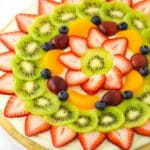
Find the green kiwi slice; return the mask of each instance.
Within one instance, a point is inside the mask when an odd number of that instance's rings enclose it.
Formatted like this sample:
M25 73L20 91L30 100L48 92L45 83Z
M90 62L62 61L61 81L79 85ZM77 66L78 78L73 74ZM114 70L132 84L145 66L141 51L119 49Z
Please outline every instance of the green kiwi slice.
M36 60L41 58L44 52L41 47L41 43L40 42L35 40L30 36L29 35L27 36L22 37L16 45L15 51L16 51L17 56L23 59L24 60Z
M40 74L41 70L42 66L41 68L39 61L29 61L23 60L16 56L16 57L13 58L11 62L11 63L13 70L14 75L18 78L24 80L34 80L39 78L41 74L41 72Z
M123 111L125 117L125 121L124 126L128 128L131 128L143 125L149 118L150 116L150 109L147 104L144 103L140 101L132 99L128 100L125 100L117 107L120 108L122 112Z
M113 21L117 23L123 22L122 21L125 15L129 12L130 12L131 9L126 5L124 3L113 1L114 2L105 3L102 6L100 10L101 17L103 21Z
M81 58L81 66L82 66L81 68L83 72L84 73L88 76L92 76L94 75L107 73L112 67L112 65L113 65L111 56L106 50L102 49L89 49Z
M61 5L60 5L56 7L54 11L50 17L52 22L57 25L60 26L68 24L69 22L74 20L77 19L76 10L76 6L68 3L66 3Z
M104 132L109 132L114 130L122 126L125 121L125 118L123 112L116 107L115 107L111 106L113 107L108 107L105 109L101 111L96 110L98 111L96 111L98 118L98 125L96 129L97 131Z
M149 29L144 29L142 33L142 36L145 44L150 46L150 29L148 28ZM149 56L150 58L150 55Z
M29 32L34 39L39 41L43 43L46 42L50 41L53 36L57 34L57 31L55 26L51 21L49 16L44 15L42 16L37 17L29 30Z
M66 102L62 102L58 110L54 113L50 115L44 116L45 119L48 123L53 125L56 126L62 125L73 122L74 121L78 118L78 109L74 106Z
M96 128L98 121L98 119L95 112L93 111L80 111L79 114L78 118L73 122L69 124L66 125L73 130L73 131L81 133L86 133L92 131Z
M51 92L47 92L45 93L39 97L31 100L25 101L25 106L26 110L32 113L32 114L39 115L50 115L58 110L60 103L60 102L57 96Z

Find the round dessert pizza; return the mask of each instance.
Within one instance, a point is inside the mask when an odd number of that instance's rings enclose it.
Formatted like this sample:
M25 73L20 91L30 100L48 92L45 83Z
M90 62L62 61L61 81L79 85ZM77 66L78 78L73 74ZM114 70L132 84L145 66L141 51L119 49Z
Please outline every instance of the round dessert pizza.
M0 34L0 46L1 50L0 57L0 68L1 72L0 81L0 124L17 140L29 149L44 150L48 149L55 150L116 150L120 149L124 150L135 149L139 148L145 150L150 148L147 144L150 143L150 41L150 0L136 1L127 0L115 1L93 0L66 0L62 2L47 0L40 0L34 6L24 13L17 14L15 18ZM145 145L147 147L140 148Z

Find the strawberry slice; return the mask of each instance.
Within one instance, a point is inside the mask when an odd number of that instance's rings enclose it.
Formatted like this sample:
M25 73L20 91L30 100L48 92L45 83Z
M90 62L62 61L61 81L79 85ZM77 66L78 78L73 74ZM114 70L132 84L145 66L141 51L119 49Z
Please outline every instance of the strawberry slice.
M4 33L0 34L0 39L9 49L14 50L14 48L16 44L21 37L27 35L24 33L19 31L16 31L12 32Z
M108 90L119 89L122 87L122 76L121 72L117 67L113 67L106 75L106 79L104 84L103 87L103 88Z
M39 8L38 6L38 11L39 15L44 14L48 14L52 13L52 12L55 7L56 6L60 3L57 2L48 0L39 0L38 4Z
M85 74L80 71L68 71L65 76L65 79L68 85L79 85L87 81L88 79L88 78Z
M17 96L11 96L8 101L5 107L4 111L4 115L7 117L11 118L16 117L20 117L25 116L29 113L28 112L27 113L24 107L24 102L20 100Z
M3 74L0 78L0 93L3 94L13 94L14 93L13 88L13 74L11 73L7 73Z
M12 71L11 63L11 59L15 56L15 53L13 51L9 51L7 52L1 53L0 56L0 70L5 72Z
M127 39L122 37L118 38L115 38L106 40L102 45L102 47L108 51L113 55L117 54L121 54L124 55L126 51L128 43Z
M101 47L102 44L107 38L104 34L97 29L95 28L91 28L88 34L87 41L88 46L91 48L96 48Z
M90 76L89 80L81 85L82 89L90 95L93 95L99 91L102 87L105 81L105 75L96 75L91 77Z
M63 3L67 2L68 3L76 4L80 2L80 0L63 0Z
M78 56L82 56L86 51L88 47L87 48L86 39L85 38L77 36L70 36L69 39L69 45L72 51L72 52Z
M120 70L122 74L123 75L127 74L129 72L133 69L132 64L129 59L128 59L122 55L118 54L116 55L114 55L113 60L113 64L120 69Z
M134 134L132 129L123 128L118 130L117 130L106 134L107 139L118 146L123 150L128 150L131 146L133 139L133 134Z
M28 136L32 136L38 134L47 130L50 128L50 125L47 123L45 121L42 117L29 114L29 116L28 114L25 120L25 134Z
M0 48L0 53L2 53L10 51L8 48L9 47L5 47L7 46L2 42L0 40L0 44L1 50Z
M97 146L99 146L105 139L105 134L98 132L90 132L92 133L80 134L78 136L79 140L84 149L85 150L95 150Z
M33 22L35 18L36 16L37 18L37 15L29 14L23 14L19 13L21 14L17 14L15 18L16 18L16 21L19 28L22 32L28 32L28 28L30 27Z
M145 124L139 127L134 128L134 131L139 134L142 135L146 136L150 136L150 120L148 120Z
M73 70L77 71L81 69L81 65L79 57L78 58L75 54L74 56L74 53L70 52L66 52L61 54L60 54L58 59L59 59L60 62L66 67L71 70Z
M52 126L50 129L51 134L52 142L55 147L60 147L64 145L65 145L70 142L76 137L77 133L73 131L65 126L60 126L56 127Z

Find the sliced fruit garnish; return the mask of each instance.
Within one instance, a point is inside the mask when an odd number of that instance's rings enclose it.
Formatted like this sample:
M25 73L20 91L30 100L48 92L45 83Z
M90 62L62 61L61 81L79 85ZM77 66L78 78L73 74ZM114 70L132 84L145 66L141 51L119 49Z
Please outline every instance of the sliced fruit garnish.
M130 6L132 5L132 0L117 0L117 1L125 3ZM111 0L106 0L109 1L113 1Z
M80 2L80 0L63 0L63 2L72 3L72 4L76 4Z

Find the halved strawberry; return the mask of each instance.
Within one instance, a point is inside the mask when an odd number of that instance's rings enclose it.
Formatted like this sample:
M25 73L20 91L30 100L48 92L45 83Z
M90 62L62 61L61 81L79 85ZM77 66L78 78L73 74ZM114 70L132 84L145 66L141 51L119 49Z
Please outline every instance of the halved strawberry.
M16 117L20 117L25 116L29 113L28 112L27 113L24 107L24 102L20 100L17 96L11 96L8 101L5 107L4 111L4 115L7 117L11 118Z
M122 85L122 76L121 72L118 68L114 66L106 75L106 79L104 84L103 87L105 89L110 90L117 89L121 89Z
M104 34L97 29L95 28L91 28L88 34L87 41L88 46L91 48L96 48L101 47L102 44L107 38Z
M80 142L84 149L85 150L95 150L97 146L99 146L105 139L105 134L104 133L96 132L90 132L92 133L79 134L78 137Z
M80 71L68 71L65 76L65 79L68 85L79 85L87 81L88 79L88 78L85 74Z
M37 15L29 14L25 14L19 13L21 14L17 14L15 18L16 18L16 21L18 26L20 30L24 32L28 32L28 28L30 27L33 22L35 18L36 16L37 18Z
M66 53L61 53L63 54L59 55L59 58L58 58L61 63L65 66L71 70L73 70L77 71L81 69L81 65L79 57L76 56L76 54L75 56L73 52L64 52Z
M90 77L89 80L81 85L82 89L88 93L89 95L93 95L99 91L102 87L105 81L105 75L97 75Z
M113 64L120 69L120 70L122 74L123 75L127 74L129 72L133 69L132 64L129 59L128 59L122 55L118 54L116 54L115 56L114 54L113 60Z
M148 120L145 124L139 127L134 128L134 131L139 134L142 135L146 136L150 136L150 120Z
M28 114L25 120L25 134L28 136L32 136L38 134L47 130L50 128L50 125L47 123L45 121L42 117L29 114L29 116Z
M133 135L134 133L132 129L122 128L120 129L106 134L107 139L118 146L123 150L129 150L130 147L132 143L133 139Z
M80 2L80 0L63 0L63 3L67 2L68 3L76 4Z
M19 31L15 31L13 32L9 32L0 34L0 39L9 49L14 50L14 47L18 41L21 37L27 35L24 33Z
M65 126L60 126L56 127L52 126L50 129L51 134L52 142L55 147L60 147L64 145L65 145L70 142L76 137L77 133L73 131Z
M0 70L5 72L10 71L12 71L11 63L11 59L15 56L15 53L13 51L10 51L2 53L0 55Z
M118 54L124 55L127 49L128 41L126 38L121 37L119 38L115 38L106 40L102 45L102 47L108 51L113 55Z
M88 48L86 43L86 39L82 37L76 36L72 35L74 36L69 36L69 45L73 53L77 55L77 56L81 56L86 52L87 48Z
M13 94L14 93L13 88L13 74L11 73L7 73L3 74L0 78L0 93L3 94Z

